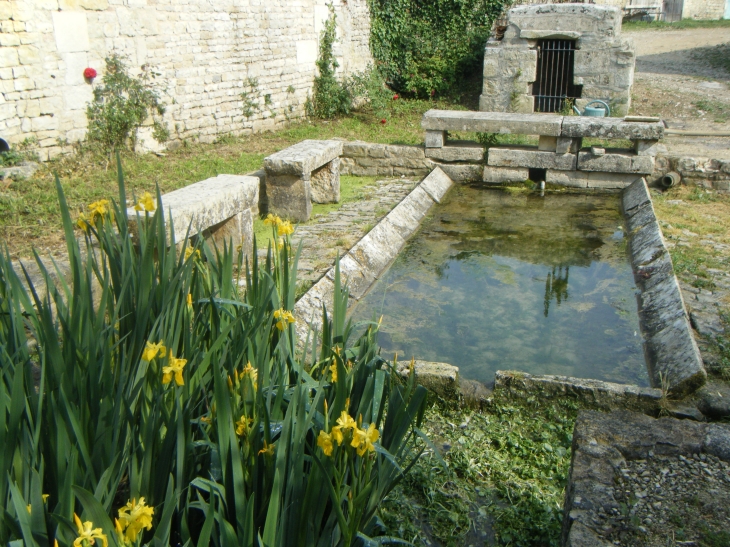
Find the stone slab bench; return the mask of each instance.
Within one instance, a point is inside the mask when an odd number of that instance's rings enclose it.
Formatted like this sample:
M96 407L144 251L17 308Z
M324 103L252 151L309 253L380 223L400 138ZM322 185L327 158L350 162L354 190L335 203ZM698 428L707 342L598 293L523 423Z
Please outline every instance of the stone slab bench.
M578 187L624 188L641 176L651 174L654 169L659 140L665 135L662 121L621 118L603 118L564 116L552 114L430 110L422 117L422 126L426 131L425 139L426 157L450 161L473 161L477 153L446 140L448 131L459 131L531 135L539 136L539 146L493 146L489 148L483 181L498 183L523 181L529 177L529 169L546 170L545 180L552 183ZM605 149L597 147L582 150L583 138L596 138L610 140L631 140L631 149Z
M258 213L260 178L252 176L219 175L162 195L165 223L172 223L175 231L173 244L182 244L189 226L191 236L203 236L222 244L224 240L232 238L234 245L242 245L243 252L247 255L251 253L253 238L253 219ZM130 223L130 230L134 233L138 215L144 217L144 213L139 213L132 206L126 210Z
M326 140L305 140L265 158L264 165L266 176L266 195L269 211L282 217L299 222L307 221L311 214L312 202L321 203L337 203L340 199L340 159L343 149L342 141Z

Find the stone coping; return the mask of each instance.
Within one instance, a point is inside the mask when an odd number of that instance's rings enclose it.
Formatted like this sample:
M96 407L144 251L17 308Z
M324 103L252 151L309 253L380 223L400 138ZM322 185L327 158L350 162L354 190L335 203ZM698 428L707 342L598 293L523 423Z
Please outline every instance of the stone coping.
M471 111L452 111L431 109L424 114L421 124L426 131L461 131L484 132L504 134L518 134L576 138L590 137L607 139L660 140L664 134L664 126L662 122L646 122L626 121L622 118L600 118L580 116L563 116L552 114L530 113L515 113Z
M172 221L175 227L175 243L182 241L189 225L193 234L200 233L245 211L251 210L253 215L258 213L260 179L254 176L218 175L218 176L201 181L162 195L162 206L165 213L164 218L166 223ZM126 210L132 231L138 215L145 215L135 211L133 206Z
M640 326L645 342L645 354L651 382L654 387L666 387L673 397L687 396L704 385L707 377L699 350L693 335L689 319L678 282L673 269L673 265L654 212L649 190L644 179L639 179L623 191L621 204L629 235L630 258L639 294L638 298Z
M356 301L363 297L375 281L382 275L404 246L408 238L413 235L432 206L440 201L455 182L439 168L435 168L392 210L369 232L354 245L340 260L339 265L342 284L348 286L351 299ZM333 265L322 278L299 299L295 306L296 328L299 340L306 340L310 328L321 331L322 305L331 313L333 301L335 268Z
M568 547L609 547L613 545L605 537L600 525L602 515L621 509L615 490L622 468L627 461L642 460L656 456L686 458L696 455L709 455L730 463L730 425L717 423L702 423L671 418L654 419L643 414L626 411L607 413L584 411L578 415L573 433L571 469L565 499L561 545Z

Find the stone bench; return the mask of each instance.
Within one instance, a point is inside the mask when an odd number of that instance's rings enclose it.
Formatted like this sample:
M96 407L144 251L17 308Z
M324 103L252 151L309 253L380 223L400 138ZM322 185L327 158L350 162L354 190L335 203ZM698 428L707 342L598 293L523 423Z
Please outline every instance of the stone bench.
M489 148L483 180L496 183L524 181L530 177L530 169L543 169L546 182L577 187L622 188L632 183L639 177L653 173L659 141L665 132L661 121L645 119L579 117L550 114L429 110L423 115L422 126L426 131L425 142L427 158L467 158L474 151L457 143L447 142L447 131L532 135L539 136L539 146L493 146ZM583 138L632 141L632 149L583 148Z
M265 158L264 165L266 176L266 194L269 212L294 221L303 222L309 219L313 202L320 203L337 203L340 199L340 158L343 148L342 141L321 140L305 140Z
M200 236L211 239L222 246L223 241L232 238L234 248L240 244L244 253L248 255L252 252L253 236L253 220L259 209L259 178L253 176L219 175L162 195L165 223L169 225L171 220L174 227L175 235L173 243L180 244L184 242L188 227L190 227L190 236ZM139 213L132 206L126 210L130 223L130 231L135 232L137 215L144 217L144 213Z

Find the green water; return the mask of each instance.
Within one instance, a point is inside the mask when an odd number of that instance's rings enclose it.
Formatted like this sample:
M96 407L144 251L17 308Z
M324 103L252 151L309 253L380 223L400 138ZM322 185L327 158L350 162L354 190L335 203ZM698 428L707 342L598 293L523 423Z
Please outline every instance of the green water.
M626 251L626 242L617 194L581 194L547 193L544 197L531 193L519 193L461 185L453 188L422 226L390 268L351 313L356 322L384 315L379 339L384 355L444 362L458 366L463 377L492 382L495 370L517 370L535 374L556 374L647 386L648 382L638 322L635 286Z

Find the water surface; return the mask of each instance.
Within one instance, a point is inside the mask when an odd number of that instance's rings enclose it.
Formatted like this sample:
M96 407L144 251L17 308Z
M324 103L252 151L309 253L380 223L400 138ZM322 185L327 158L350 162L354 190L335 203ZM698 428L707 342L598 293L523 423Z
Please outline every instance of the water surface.
M535 374L556 374L648 386L639 327L633 277L626 252L626 242L617 194L582 194L548 193L543 197L529 193L462 185L454 187L432 213L390 268L351 313L356 321L384 316L379 341L386 355L451 363L460 367L461 376L491 382L496 370L518 370Z

